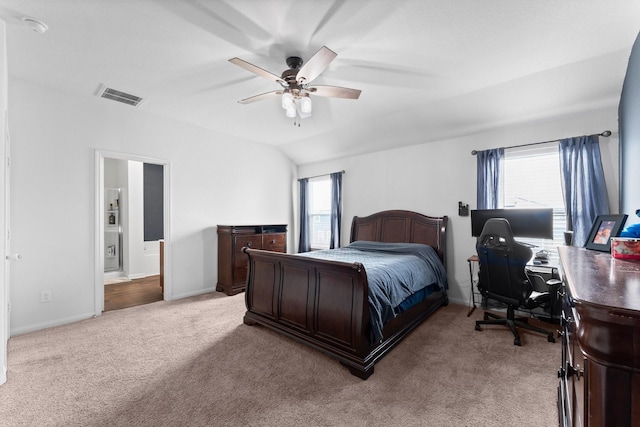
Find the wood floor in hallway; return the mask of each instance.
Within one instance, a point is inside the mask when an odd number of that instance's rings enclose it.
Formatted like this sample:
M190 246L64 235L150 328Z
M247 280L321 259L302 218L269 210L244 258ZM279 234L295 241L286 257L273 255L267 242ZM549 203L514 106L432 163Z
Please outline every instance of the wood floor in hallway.
M105 288L104 312L114 310L146 304L163 300L163 295L160 283L160 275L155 275L139 279L135 279L130 281L106 285Z

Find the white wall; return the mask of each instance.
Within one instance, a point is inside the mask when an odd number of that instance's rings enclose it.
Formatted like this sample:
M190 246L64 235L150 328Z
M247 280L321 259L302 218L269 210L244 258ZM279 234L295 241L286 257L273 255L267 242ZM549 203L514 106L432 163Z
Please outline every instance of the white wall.
M292 202L291 189L296 177L292 163L276 149L145 114L143 107L135 108L95 97L76 97L10 77L9 84L12 138L12 246L24 257L11 271L11 334L17 334L90 317L94 311L94 203L94 158L96 149L146 157L165 159L171 163L172 221L172 294L166 297L173 299L214 290L217 279L217 224L291 223ZM52 302L40 303L40 290L52 290Z
M141 265L142 277L145 277L160 274L160 240L156 241L143 241L143 251L142 256L140 259Z
M470 151L551 140L579 135L599 133L607 129L617 132L617 116L616 105L610 108L584 113L580 115L542 122L510 127L458 138L315 164L298 166L298 177L312 176L342 170L346 171L343 181L343 220L342 243L348 243L351 219L355 216L365 216L378 211L390 209L400 209L411 210L434 216L448 215L450 220L447 247L448 274L450 287L449 296L455 302L466 304L469 300L470 283L467 258L475 252L475 240L471 236L470 217L458 217L458 201L467 202L472 210L476 207L476 158ZM601 149L611 201L617 213L618 199L617 137L601 140ZM413 135L397 135L398 139L415 137L415 130Z
M127 161L128 175L128 185L126 189L126 197L128 210L127 215L128 232L126 237L128 242L127 246L128 250L127 257L128 261L127 276L132 279L146 277L144 255L145 257L143 207L144 203L143 166L143 162L131 161ZM158 269L154 274L159 274L159 262Z

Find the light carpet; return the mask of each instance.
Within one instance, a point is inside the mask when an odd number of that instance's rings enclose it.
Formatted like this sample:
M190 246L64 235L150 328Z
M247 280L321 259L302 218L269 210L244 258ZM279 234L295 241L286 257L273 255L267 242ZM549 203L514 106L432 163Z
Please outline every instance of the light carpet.
M522 347L514 346L511 334L505 327L488 327L479 332L474 330L474 321L482 316L481 310L466 318L467 307L452 304L437 311L374 367L376 371L366 382L354 376L337 361L263 327L243 325L244 294L229 297L217 292L171 302L161 302L106 313L100 317L10 338L8 353L8 382L0 388L0 426L302 426L557 426L556 392L561 343L549 344L544 336L522 332Z

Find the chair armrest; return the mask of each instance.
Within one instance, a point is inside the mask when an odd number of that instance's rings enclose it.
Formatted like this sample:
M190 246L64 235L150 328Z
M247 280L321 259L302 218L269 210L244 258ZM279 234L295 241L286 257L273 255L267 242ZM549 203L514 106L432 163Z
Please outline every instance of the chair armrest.
M550 288L552 289L558 287L562 284L562 281L559 279L550 279L546 281L546 285Z

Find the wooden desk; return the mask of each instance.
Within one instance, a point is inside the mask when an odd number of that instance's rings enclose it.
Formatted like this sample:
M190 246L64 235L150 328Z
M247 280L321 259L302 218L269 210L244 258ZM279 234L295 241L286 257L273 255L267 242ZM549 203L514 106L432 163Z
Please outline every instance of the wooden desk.
M640 261L615 259L608 253L570 247L559 247L562 273L565 291L562 325L562 364L558 373L559 379L558 407L561 425L597 427L604 426L640 426Z

